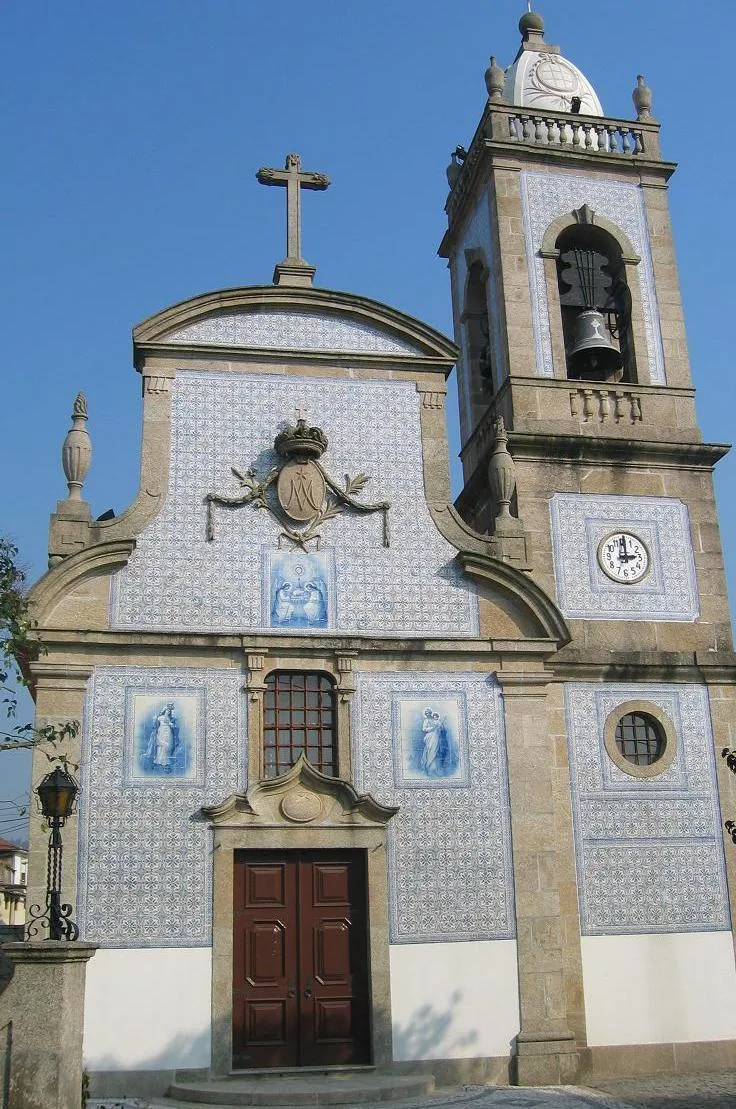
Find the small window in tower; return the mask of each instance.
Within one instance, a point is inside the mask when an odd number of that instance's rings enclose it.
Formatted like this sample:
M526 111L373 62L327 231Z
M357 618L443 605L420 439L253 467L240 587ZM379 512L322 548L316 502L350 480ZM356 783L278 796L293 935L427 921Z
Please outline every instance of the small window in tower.
M619 245L607 232L595 226L582 224L564 231L558 240L557 276L567 365L567 377L574 379L611 382L636 380L631 324L631 298Z
M623 715L616 726L615 740L618 750L625 760L637 766L650 766L658 761L663 755L666 744L666 738L662 727L654 717L642 712L633 712Z
M284 773L294 765L302 754L318 770L327 775L336 775L336 709L334 685L329 677L320 673L279 671L269 675L265 681L263 730L265 778L275 777Z

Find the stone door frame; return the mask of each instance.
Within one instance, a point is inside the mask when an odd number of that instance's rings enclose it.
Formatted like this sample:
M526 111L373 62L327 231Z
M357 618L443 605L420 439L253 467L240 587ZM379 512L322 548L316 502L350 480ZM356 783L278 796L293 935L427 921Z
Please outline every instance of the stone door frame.
M358 795L349 783L320 774L303 758L283 777L261 781L244 794L234 794L220 805L203 808L202 813L210 822L213 834L212 1012L211 1076L222 1077L232 1073L233 903L235 851L358 850L365 852L366 862L368 925L368 979L371 1053L373 1066L392 1062L392 1032L390 990L387 838L388 823L398 810L380 805L369 795Z

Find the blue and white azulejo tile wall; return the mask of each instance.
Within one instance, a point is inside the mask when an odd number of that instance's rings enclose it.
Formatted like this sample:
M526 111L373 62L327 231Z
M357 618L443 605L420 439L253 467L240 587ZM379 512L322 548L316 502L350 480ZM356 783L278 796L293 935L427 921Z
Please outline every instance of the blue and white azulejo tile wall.
M274 437L288 423L294 423L296 407L305 406L307 422L322 427L330 442L321 462L337 482L364 472L371 478L358 497L365 501L389 500L390 547L383 546L383 513L364 515L348 509L322 526L322 544L333 553L325 561L325 613L312 630L329 629L352 634L471 637L478 634L478 606L473 584L457 566L455 549L436 531L425 500L420 425L420 398L413 383L324 379L265 374L182 372L172 382L172 444L168 494L161 512L139 538L129 564L118 573L113 582L111 619L113 627L192 631L271 630L270 609L263 599L264 551L278 551L280 526L270 513L252 506L214 509L215 540L207 542L205 496L211 492L234 497L243 492L231 468L265 477L278 460L273 448Z
M421 348L397 337L386 329L355 319L344 320L333 314L282 309L265 309L259 308L249 311L223 312L192 323L167 335L166 342L177 344L210 344L261 349L330 352L348 352L391 355L422 354Z
M78 914L83 938L106 947L190 947L211 945L211 830L199 812L201 806L218 803L246 785L246 707L240 670L207 668L177 669L133 667L98 667L90 679L84 716L79 817Z
M729 929L730 919L707 689L693 685L567 684L565 698L582 934L590 935L711 931ZM661 774L638 779L617 768L604 747L604 725L616 708L632 700L652 702L672 722L677 744L675 758Z
M577 174L523 171L520 175L523 217L532 304L537 370L540 376L553 377L553 358L544 259L540 253L545 232L553 221L587 204L601 217L605 218L623 231L641 259L636 268L647 342L647 358L651 382L655 384L666 384L664 358L646 212L642 189L633 183L597 179Z
M390 926L392 943L420 943L513 938L515 926L509 802L502 706L498 683L482 674L409 672L383 674L359 672L352 719L356 787L374 795L381 803L400 806L389 827Z
M550 505L554 569L558 604L564 615L572 619L639 620L693 622L699 614L699 599L687 507L679 499L568 493L557 493L551 498ZM617 530L632 531L644 540L650 554L650 567L645 579L634 583L612 581L599 566L597 551L602 538Z

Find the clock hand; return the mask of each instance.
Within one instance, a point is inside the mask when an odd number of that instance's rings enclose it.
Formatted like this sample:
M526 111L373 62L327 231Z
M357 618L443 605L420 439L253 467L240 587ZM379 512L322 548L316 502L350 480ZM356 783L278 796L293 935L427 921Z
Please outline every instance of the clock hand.
M621 536L619 543L620 548L621 548L619 557L621 562L627 562L632 560L637 556L627 553L626 540L625 536Z

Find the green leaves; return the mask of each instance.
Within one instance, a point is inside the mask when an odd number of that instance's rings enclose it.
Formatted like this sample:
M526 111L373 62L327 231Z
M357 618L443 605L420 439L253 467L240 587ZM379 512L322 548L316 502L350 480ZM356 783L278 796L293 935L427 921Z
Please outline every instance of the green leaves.
M0 728L0 751L32 748L48 744L54 753L43 752L50 761L67 763L67 756L56 754L56 745L77 736L79 729L78 721L70 721L60 725L46 725L36 731L31 723L10 725L16 718L18 703L17 686L30 687L30 675L28 664L44 652L35 630L36 626L30 615L25 573L18 564L18 551L16 546L6 538L0 537L0 699L5 711L5 726Z

